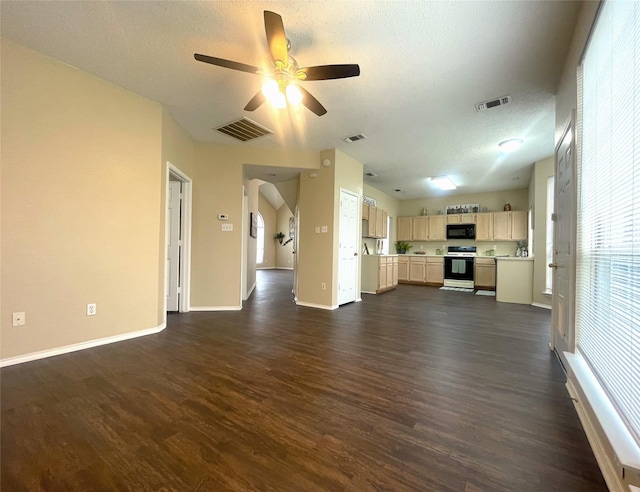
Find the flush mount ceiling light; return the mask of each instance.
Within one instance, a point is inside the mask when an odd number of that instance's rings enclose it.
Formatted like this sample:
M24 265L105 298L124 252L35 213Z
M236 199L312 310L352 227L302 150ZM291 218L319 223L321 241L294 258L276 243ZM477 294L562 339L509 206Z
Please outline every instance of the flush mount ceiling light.
M432 183L442 190L444 191L453 190L457 188L451 179L447 176L442 176L438 177L432 177L431 179Z
M499 144L500 149L504 152L513 152L519 149L524 140L515 138L513 139L505 140Z

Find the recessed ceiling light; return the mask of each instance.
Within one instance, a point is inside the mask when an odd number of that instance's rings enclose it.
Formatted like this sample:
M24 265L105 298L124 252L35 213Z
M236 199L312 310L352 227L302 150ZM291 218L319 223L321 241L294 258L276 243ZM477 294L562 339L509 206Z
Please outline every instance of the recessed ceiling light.
M442 190L445 191L449 190L453 190L457 188L451 179L447 176L441 176L439 177L432 177L431 179L432 183Z
M393 191L398 192L402 192L402 190L400 189L396 189Z
M519 149L524 140L515 138L513 139L505 140L499 144L500 149L504 152L513 152Z

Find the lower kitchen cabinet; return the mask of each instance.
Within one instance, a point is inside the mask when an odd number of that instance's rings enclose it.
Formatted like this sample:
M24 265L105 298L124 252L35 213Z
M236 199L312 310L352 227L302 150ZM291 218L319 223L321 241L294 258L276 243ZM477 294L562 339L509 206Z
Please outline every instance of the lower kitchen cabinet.
M496 264L494 258L489 258L475 257L475 287L480 288L487 288L494 289L496 285Z
M409 282L417 282L424 283L426 280L426 257L409 257Z
M398 281L409 281L409 257L404 255L400 255L396 258L398 258Z
M398 257L389 255L362 255L362 262L361 292L377 294L392 289L396 287L398 282Z
M444 257L426 257L426 283L442 285L444 280Z

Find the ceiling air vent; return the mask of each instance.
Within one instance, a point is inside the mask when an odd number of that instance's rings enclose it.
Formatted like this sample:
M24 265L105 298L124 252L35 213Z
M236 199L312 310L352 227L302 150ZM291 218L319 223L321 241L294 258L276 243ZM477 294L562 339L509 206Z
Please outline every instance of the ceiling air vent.
M364 174L367 176L370 177L377 177L378 175L372 172L368 172Z
M272 131L245 117L218 128L216 130L224 134L244 142L250 140L267 135L273 134Z
M511 103L512 96L508 95L492 100L483 102L476 105L476 111L485 111L489 109Z
M351 143L355 142L359 140L365 139L367 138L366 135L362 134L359 134L351 136L344 138L344 141L350 143Z

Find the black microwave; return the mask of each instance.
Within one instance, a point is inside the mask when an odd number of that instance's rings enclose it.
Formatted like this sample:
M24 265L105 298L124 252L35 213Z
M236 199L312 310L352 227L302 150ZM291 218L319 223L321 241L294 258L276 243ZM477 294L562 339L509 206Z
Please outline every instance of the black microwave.
M446 235L447 239L476 239L476 231L475 224L447 224L446 229Z

